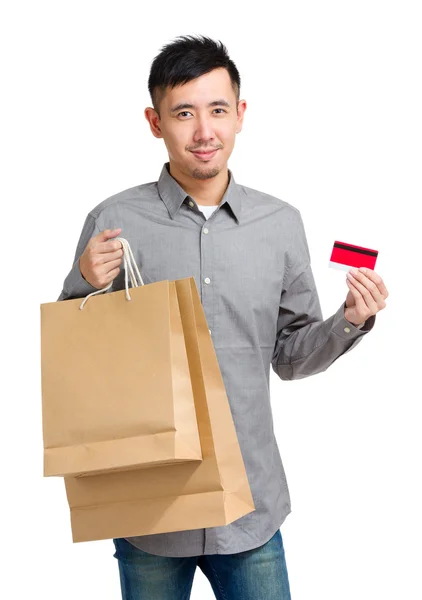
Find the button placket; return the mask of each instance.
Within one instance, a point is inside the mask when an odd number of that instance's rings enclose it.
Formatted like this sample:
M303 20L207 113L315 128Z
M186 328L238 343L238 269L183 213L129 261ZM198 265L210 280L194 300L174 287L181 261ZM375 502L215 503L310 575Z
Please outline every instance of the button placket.
M203 308L206 314L210 335L212 330L212 324L211 320L213 317L212 313L213 301L212 293L213 294L212 284L213 282L210 276L212 273L212 249L210 232L210 228L205 226L204 224L201 230L200 242L201 248L201 277L202 299Z

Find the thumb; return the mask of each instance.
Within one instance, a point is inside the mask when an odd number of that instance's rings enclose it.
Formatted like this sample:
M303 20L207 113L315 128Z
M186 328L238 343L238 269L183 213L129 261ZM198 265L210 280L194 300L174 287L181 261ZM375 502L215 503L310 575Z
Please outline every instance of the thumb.
M107 241L109 239L115 237L121 232L122 228L118 228L111 230L112 229L107 229L101 232L97 235L97 240L101 242Z

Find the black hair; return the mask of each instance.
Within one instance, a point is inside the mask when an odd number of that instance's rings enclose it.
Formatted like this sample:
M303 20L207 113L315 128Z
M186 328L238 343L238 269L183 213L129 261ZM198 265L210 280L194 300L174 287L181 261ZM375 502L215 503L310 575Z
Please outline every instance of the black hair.
M239 101L240 87L240 76L235 64L230 58L226 47L221 41L217 42L206 36L178 36L174 41L163 46L160 52L152 61L148 82L148 88L154 108L159 116L159 104L167 88L171 89L177 86L182 85L217 68L224 68L228 71L237 102Z

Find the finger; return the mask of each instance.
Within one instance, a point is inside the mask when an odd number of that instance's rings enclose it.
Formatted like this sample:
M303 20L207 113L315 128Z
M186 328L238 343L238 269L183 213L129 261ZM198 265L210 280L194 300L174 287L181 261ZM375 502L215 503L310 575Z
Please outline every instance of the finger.
M100 278L101 284L100 282L100 287L104 287L107 285L116 278L120 271L119 267L117 267L107 273L103 273L102 277Z
M111 280L112 281L119 275L120 271L120 270L118 267L107 273L105 277L107 278L108 284Z
M346 279L347 282L356 289L361 299L359 299L359 305L356 295L354 294L356 306L363 316L369 309L372 315L378 311L378 307L370 291L355 278L351 274L347 274L351 277Z
M114 252L120 249L122 249L122 244L120 241L116 240L110 240L108 241L100 242L96 243L95 248L95 253L101 254L106 253Z
M378 288L384 299L388 298L388 291L381 277L373 270L366 267L360 267L359 270L361 272L374 282L374 283Z
M120 249L112 252L108 252L100 254L97 258L98 264L105 264L118 259L121 259L123 255L123 250L121 247Z
M360 314L364 316L368 313L368 308L363 297L359 291L350 280L346 279L346 284L347 284L352 295L355 301L356 308Z
M111 238L116 237L122 230L122 228L119 228L115 229L107 229L101 232L94 238L96 242L104 242Z
M120 271L119 266L121 262L121 258L116 260L105 263L103 273L108 276L117 269L117 273L118 272Z
M383 307L385 303L384 302L384 298L381 293L378 287L370 278L365 275L360 271L357 271L355 275L349 271L347 275L350 277L355 278L355 280L367 290L368 290L371 295L373 299L379 307ZM357 288L365 295L361 288Z

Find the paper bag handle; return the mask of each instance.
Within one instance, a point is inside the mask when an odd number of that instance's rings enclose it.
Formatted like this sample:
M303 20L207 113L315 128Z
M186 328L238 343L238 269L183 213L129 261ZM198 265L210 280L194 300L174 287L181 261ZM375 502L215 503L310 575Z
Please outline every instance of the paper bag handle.
M127 300L131 300L129 292L128 277L130 277L132 287L139 287L139 285L145 285L135 260L131 249L129 243L125 238L117 237L116 239L122 243L124 268L125 274L125 287ZM82 310L84 305L89 297L107 291L113 285L114 279L104 288L91 293L86 296L79 308Z

